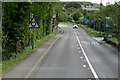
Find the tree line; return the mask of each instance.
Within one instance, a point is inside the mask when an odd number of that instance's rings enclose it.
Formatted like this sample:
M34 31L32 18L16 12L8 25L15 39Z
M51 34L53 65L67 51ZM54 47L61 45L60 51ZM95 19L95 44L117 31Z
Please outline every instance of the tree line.
M89 20L91 23L91 20L95 20L95 22L87 25L91 26L90 27L94 29L94 25L95 25L96 28L95 29L96 30L104 33L102 34L107 38L111 37L116 38L119 42L120 40L120 23L119 25L120 21L120 2L116 2L115 4L105 6L104 8L102 5L101 14L101 25L100 22L100 10L91 12L88 16L89 16Z
M117 42L120 42L120 2L116 2L115 4L110 4L106 6L103 6L102 4L101 15L100 17L100 5L98 4L94 4L87 2L70 2L72 3L68 2L64 2L66 3L62 3L64 4L64 8L60 16L62 16L57 20L60 20L64 22L74 22L78 24L80 24L89 25L87 26L95 30L100 32L103 37L104 35L104 37L109 39L110 37L115 39L116 40L117 38ZM95 5L99 6L99 9L97 10L87 10L82 8L81 5L93 5L97 6ZM86 21L85 19L86 17Z
M5 2L2 4L3 8L2 23L2 59L5 60L10 59L10 57L12 54L16 54L20 52L27 46L29 46L29 43L32 38L32 35L30 39L30 33L31 35L33 34L32 30L29 29L29 23L31 16L30 18L30 13L32 13L36 19L40 26L40 28L34 30L34 40L40 39L47 35L51 34L52 32L52 22L53 16L61 12L62 6L63 5L59 2Z

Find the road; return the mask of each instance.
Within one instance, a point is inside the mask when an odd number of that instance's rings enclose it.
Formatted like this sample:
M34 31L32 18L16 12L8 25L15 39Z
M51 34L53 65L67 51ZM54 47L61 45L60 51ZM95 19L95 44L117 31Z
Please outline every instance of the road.
M103 45L99 43L92 37L87 34L82 28L74 29L72 28L72 24L64 23L60 23L59 25L64 32L62 35L62 37L54 43L54 45L50 47L49 51L47 51L45 55L35 64L25 76L27 78L118 78L118 53L110 48ZM8 73L7 76L11 74L9 73Z

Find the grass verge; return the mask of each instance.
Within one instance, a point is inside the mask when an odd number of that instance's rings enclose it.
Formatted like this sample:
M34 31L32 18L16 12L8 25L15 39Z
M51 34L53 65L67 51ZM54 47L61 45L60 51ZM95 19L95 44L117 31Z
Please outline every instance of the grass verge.
M84 29L87 33L94 37L104 37L104 33L102 31L100 35L100 32L88 27L86 26L88 25L83 25L79 24L77 25ZM119 43L117 39L118 38L109 37L108 39L118 44Z
M120 42L116 39L118 38L109 37L111 38L107 38L112 41L113 41L118 44Z
M94 37L103 37L103 32L100 33L100 32L88 27L86 26L88 25L83 25L79 24L77 25L84 29L87 33Z
M32 53L35 52L37 47L38 47L48 40L54 37L57 33L53 33L55 34L51 34L42 38L42 39L34 41L35 45L34 43L35 48L33 51L31 46L30 48L29 46L24 49L21 53L17 54L17 58L9 59L11 60L2 61L2 66L1 65L0 68L2 67L2 74L1 76L5 74L4 73L11 69L12 68L17 64L26 58Z

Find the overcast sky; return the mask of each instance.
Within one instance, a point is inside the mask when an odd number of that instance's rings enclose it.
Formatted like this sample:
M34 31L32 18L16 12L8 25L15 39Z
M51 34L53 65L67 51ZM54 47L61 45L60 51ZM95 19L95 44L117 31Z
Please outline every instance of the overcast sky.
M59 0L62 1L86 1L90 2L97 3L99 4L101 0ZM120 1L120 0L102 0L102 2L105 6L107 2L111 2L109 3L114 4L115 1Z

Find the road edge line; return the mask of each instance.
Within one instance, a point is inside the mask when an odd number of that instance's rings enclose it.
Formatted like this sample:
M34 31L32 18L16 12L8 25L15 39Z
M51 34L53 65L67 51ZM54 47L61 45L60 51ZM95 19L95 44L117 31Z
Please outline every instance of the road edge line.
M27 75L26 74L24 78L29 78L30 75L37 66L42 59L50 49L54 44L54 43L62 37L62 35L54 41L48 48L41 56L35 64L31 70L31 71L28 72Z

